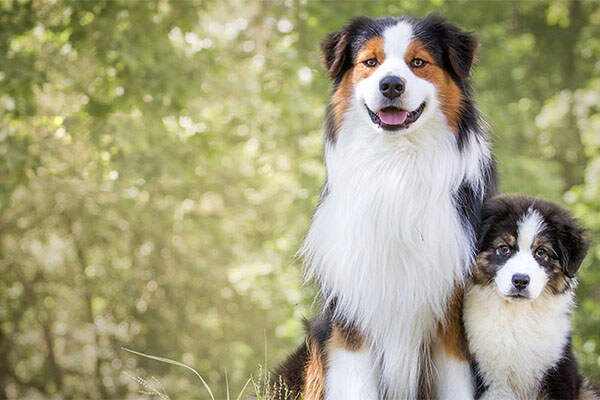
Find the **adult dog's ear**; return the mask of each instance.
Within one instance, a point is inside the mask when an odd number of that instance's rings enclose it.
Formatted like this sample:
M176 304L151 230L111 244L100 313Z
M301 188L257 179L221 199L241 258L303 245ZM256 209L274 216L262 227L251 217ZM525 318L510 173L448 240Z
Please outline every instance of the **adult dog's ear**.
M478 44L475 36L471 33L463 31L453 25L447 24L450 26L447 29L449 36L446 43L450 62L455 72L461 79L465 79L470 76L470 72L475 60L475 55Z
M437 32L442 35L442 40L444 44L446 54L450 65L455 74L461 79L469 78L471 69L475 62L476 56L476 52L478 45L477 39L473 33L464 31L456 26L445 21L444 17L434 14L430 14L425 18L435 27Z
M341 31L329 33L323 40L321 44L321 53L330 78L335 79L342 71L346 63L351 62L350 58L351 56L348 46L350 42L350 35L347 29Z
M587 231L581 228L573 221L570 221L560 226L558 234L558 244L560 252L560 260L564 273L571 278L575 276L582 262L586 255L590 245L590 239Z

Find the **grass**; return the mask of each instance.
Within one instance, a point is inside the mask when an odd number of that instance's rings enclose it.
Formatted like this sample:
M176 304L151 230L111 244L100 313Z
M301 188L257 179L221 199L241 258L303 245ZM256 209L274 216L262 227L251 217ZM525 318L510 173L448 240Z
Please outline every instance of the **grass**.
M303 400L304 396L294 396L288 389L286 384L280 378L276 385L272 385L271 375L266 366L267 349L265 344L265 367L259 365L259 369L257 377L251 376L242 388L235 400L241 400L251 382L256 400ZM155 397L161 400L170 400L164 387L157 378L153 377L147 379L126 374L140 386L140 393ZM147 354L123 347L122 349L138 356L143 357L181 367L190 371L198 378L209 395L211 400L216 400L210 387L204 378L193 368L181 362L162 357ZM227 400L230 400L230 390L227 375L225 372Z

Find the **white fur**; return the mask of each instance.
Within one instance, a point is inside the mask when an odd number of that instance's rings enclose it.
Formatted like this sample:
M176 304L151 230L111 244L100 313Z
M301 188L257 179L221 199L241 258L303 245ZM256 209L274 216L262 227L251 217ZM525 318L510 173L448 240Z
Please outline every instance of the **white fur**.
M533 244L540 231L544 228L544 222L542 217L536 210L530 210L526 216L518 223L518 231L517 236L518 252L509 259L497 272L494 280L501 294L508 295L512 293L514 289L512 281L513 274L527 274L530 278L530 282L527 288L527 293L531 299L536 299L543 291L548 279L548 276L544 269L535 259L533 253Z
M546 371L560 359L567 341L570 330L570 320L569 313L572 307L572 294L553 295L545 291L536 301L526 302L511 302L504 298L491 286L475 285L467 291L463 308L465 328L470 351L477 361L484 383L490 387L485 393L485 399L507 399L526 400L537 399L541 381Z
M406 95L427 100L427 106L421 118L401 135L393 135L382 131L372 123L364 107L367 84L357 86L346 112L335 145L326 146L327 182L328 193L317 209L302 250L305 257L307 277L318 279L327 302L337 297L337 310L343 318L355 322L372 344L377 364L381 366L381 386L387 390L387 399L413 399L417 397L418 383L424 359L423 349L428 347L446 310L446 304L457 282L462 282L472 257L473 235L465 231L453 198L462 181L468 180L477 184L482 183L481 174L474 171L473 163L480 168L489 154L488 143L471 138L460 153L456 140L428 82L410 83ZM407 24L402 22L384 32L386 47L390 41L398 43L386 57L386 61L379 69L395 64L400 71L406 71L399 45L409 43L405 38L393 35L408 35ZM369 85L374 86L379 82L371 79Z
M427 118L427 114L435 112L439 107L437 99L435 86L430 82L415 75L403 59L412 35L412 29L409 23L403 22L399 23L385 30L383 35L384 39L384 49L386 56L384 62L367 78L359 82L356 86L355 92L358 99L358 103L362 106L366 105L369 109L375 112L388 105L389 100L382 96L379 89L379 83L386 75L395 75L405 81L405 91L400 97L398 105L408 111L415 111L424 101L428 103L421 117L406 130L385 133L390 136L404 134L418 129ZM383 129L372 124L369 115L362 109L360 115L372 126L383 133Z
M376 367L376 361L374 356L368 347L365 347L358 351L350 351L343 349L336 349L328 354L328 364L325 388L325 400L376 400L380 399L378 391L378 382L380 373Z
M468 361L460 361L450 355L448 355L442 343L438 342L434 345L432 356L433 360L436 385L435 386L435 398L438 400L452 400L457 399L466 400L473 399L474 395L474 384L470 365Z

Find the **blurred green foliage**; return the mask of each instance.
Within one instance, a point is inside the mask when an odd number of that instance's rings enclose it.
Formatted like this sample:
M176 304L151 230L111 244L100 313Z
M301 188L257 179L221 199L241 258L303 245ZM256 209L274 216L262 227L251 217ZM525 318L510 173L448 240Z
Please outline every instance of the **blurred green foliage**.
M0 399L118 399L151 398L133 377L157 377L171 399L208 398L201 384L188 371L126 353L121 346L185 362L197 369L213 388L216 398L226 398L226 372L232 393L236 393L266 357L269 366L282 359L302 338L301 318L314 313L314 288L302 285L301 269L293 257L307 228L323 179L321 127L329 85L319 59L318 42L329 31L339 29L350 16L441 13L457 24L478 34L481 44L474 80L480 107L491 127L503 190L541 196L567 205L597 237L600 233L600 8L598 1L501 2L497 1L375 1L311 2L304 0L266 1L0 0L0 274ZM600 244L596 241L581 271L574 337L583 372L600 383Z

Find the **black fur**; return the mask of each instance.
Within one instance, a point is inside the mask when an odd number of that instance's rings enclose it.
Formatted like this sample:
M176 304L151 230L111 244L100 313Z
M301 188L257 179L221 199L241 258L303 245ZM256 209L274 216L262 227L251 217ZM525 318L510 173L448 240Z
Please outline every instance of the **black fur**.
M334 85L339 84L345 72L353 66L355 57L362 45L370 39L382 35L385 28L396 23L399 19L387 17L377 19L366 17L356 17L351 20L342 30L328 34L322 42L321 47L322 55L330 78L334 79Z
M517 238L519 221L533 209L543 217L545 227L538 235L552 244L552 248L557 250L556 258L547 268L549 275L548 287L552 295L557 295L573 289L572 280L585 256L589 245L589 241L586 231L580 227L567 211L553 203L529 197L516 195L499 195L487 201L482 210L482 222L478 234L479 238L478 247L479 254L474 273L474 284L490 285L498 269L507 259L497 256L493 250L497 244L496 240L509 234ZM577 365L572 349L570 334L561 356L552 368L547 371L540 385L540 393L546 399L564 400L577 399L581 392L593 393L592 386L579 375ZM481 377L481 372L477 360L473 357L472 364L476 386L476 399L480 398L487 389ZM518 242L513 244L515 253L518 249ZM548 335L555 334L548 331Z
M378 18L359 17L353 19L339 31L328 34L321 44L322 58L335 91L347 71L354 66L356 55L365 42L383 34L384 30L400 21L405 21L412 24L415 38L421 40L436 59L436 63L446 70L462 92L464 100L458 124L457 146L458 152L462 150L469 137L480 136L476 139L485 140L485 130L471 95L470 72L474 61L477 44L475 37L446 22L442 17L430 15L424 18L408 17L394 18L390 17ZM460 211L465 229L474 236L479 226L481 210L484 199L496 193L496 175L494 162L490 161L487 165L481 165L486 190L482 193L465 180L455 194L456 204ZM330 307L307 323L307 333L309 340L315 340L321 349L324 362L326 363L326 344L332 333L333 326L339 327L348 338L354 334L351 322L334 318L335 303L330 303ZM275 373L276 380L280 377L291 388L298 390L303 386L304 370L308 357L308 349L305 342ZM337 136L331 104L327 109L325 121L325 141L332 146ZM327 196L328 189L325 183L319 203Z
M572 348L571 337L565 347L562 357L554 367L547 372L543 380L541 392L546 394L549 399L577 399L579 394L582 383L582 379L578 372L577 363L573 354Z
M290 395L288 399L293 400L299 399L303 389L304 381L304 374L306 365L309 359L309 353L307 344L304 341L283 363L279 365L275 371L270 383L270 392L286 391L286 389Z
M299 399L303 389L305 376L304 375L306 366L309 360L309 351L307 341L304 341L284 362L277 367L271 379L272 391L288 391L288 400L294 400ZM309 320L303 320L308 339L316 341L320 350L323 363L326 363L327 355L325 352L327 342L331 336L332 328L331 318L325 312Z
M466 32L447 22L440 16L433 13L424 18L410 17L402 17L396 18L390 17L376 18L360 17L352 19L342 30L328 34L322 42L321 47L322 56L329 75L333 80L333 90L339 85L344 75L355 63L355 56L363 44L370 39L382 35L384 30L400 21L406 21L413 26L415 39L422 41L435 59L436 63L447 71L463 93L464 100L458 125L458 145L461 150L469 135L478 135L483 131L482 124L478 111L473 100L470 79L471 68L475 62L475 56L477 45L476 37L471 32ZM325 120L326 138L330 143L334 143L336 135L331 108L328 107Z
M549 400L574 400L578 399L581 392L586 389L593 393L600 398L600 393L597 388L584 380L578 372L577 363L572 350L572 342L570 336L568 342L560 359L552 369L548 370L542 381L541 388L541 393L545 394ZM476 361L472 361L472 369L475 379L475 399L479 399L484 394L487 389L479 373L479 367Z
M558 250L558 256L564 272L569 278L574 277L589 248L590 242L587 232L574 220L566 210L548 201L517 195L503 195L490 199L484 206L482 213L482 226L479 233L478 251L482 251L491 245L491 241L503 232L507 232L516 235L518 222L530 207L538 211L547 223L544 232L552 240L554 249Z
M464 100L458 125L458 144L461 150L469 134L477 134L483 131L479 113L472 98L472 91L470 77L472 67L475 62L475 56L478 45L476 37L472 33L463 31L457 27L449 23L442 16L431 14L426 17L415 22L415 36L425 44L428 50L435 58L437 64L442 66L446 70L463 93Z
M441 66L450 73L456 83L460 85L462 81L470 76L471 68L475 60L475 54L477 47L477 40L473 33L463 31L454 25L446 22L445 18L435 14L431 14L424 18L414 20L414 30L415 37L423 42L431 53L436 57L436 63Z
M484 168L484 176L486 192L483 195L473 188L472 184L466 181L462 183L455 195L455 200L462 217L463 225L467 232L471 232L475 238L481 223L481 213L483 205L482 199L487 199L497 194L497 176L495 164L493 161Z

